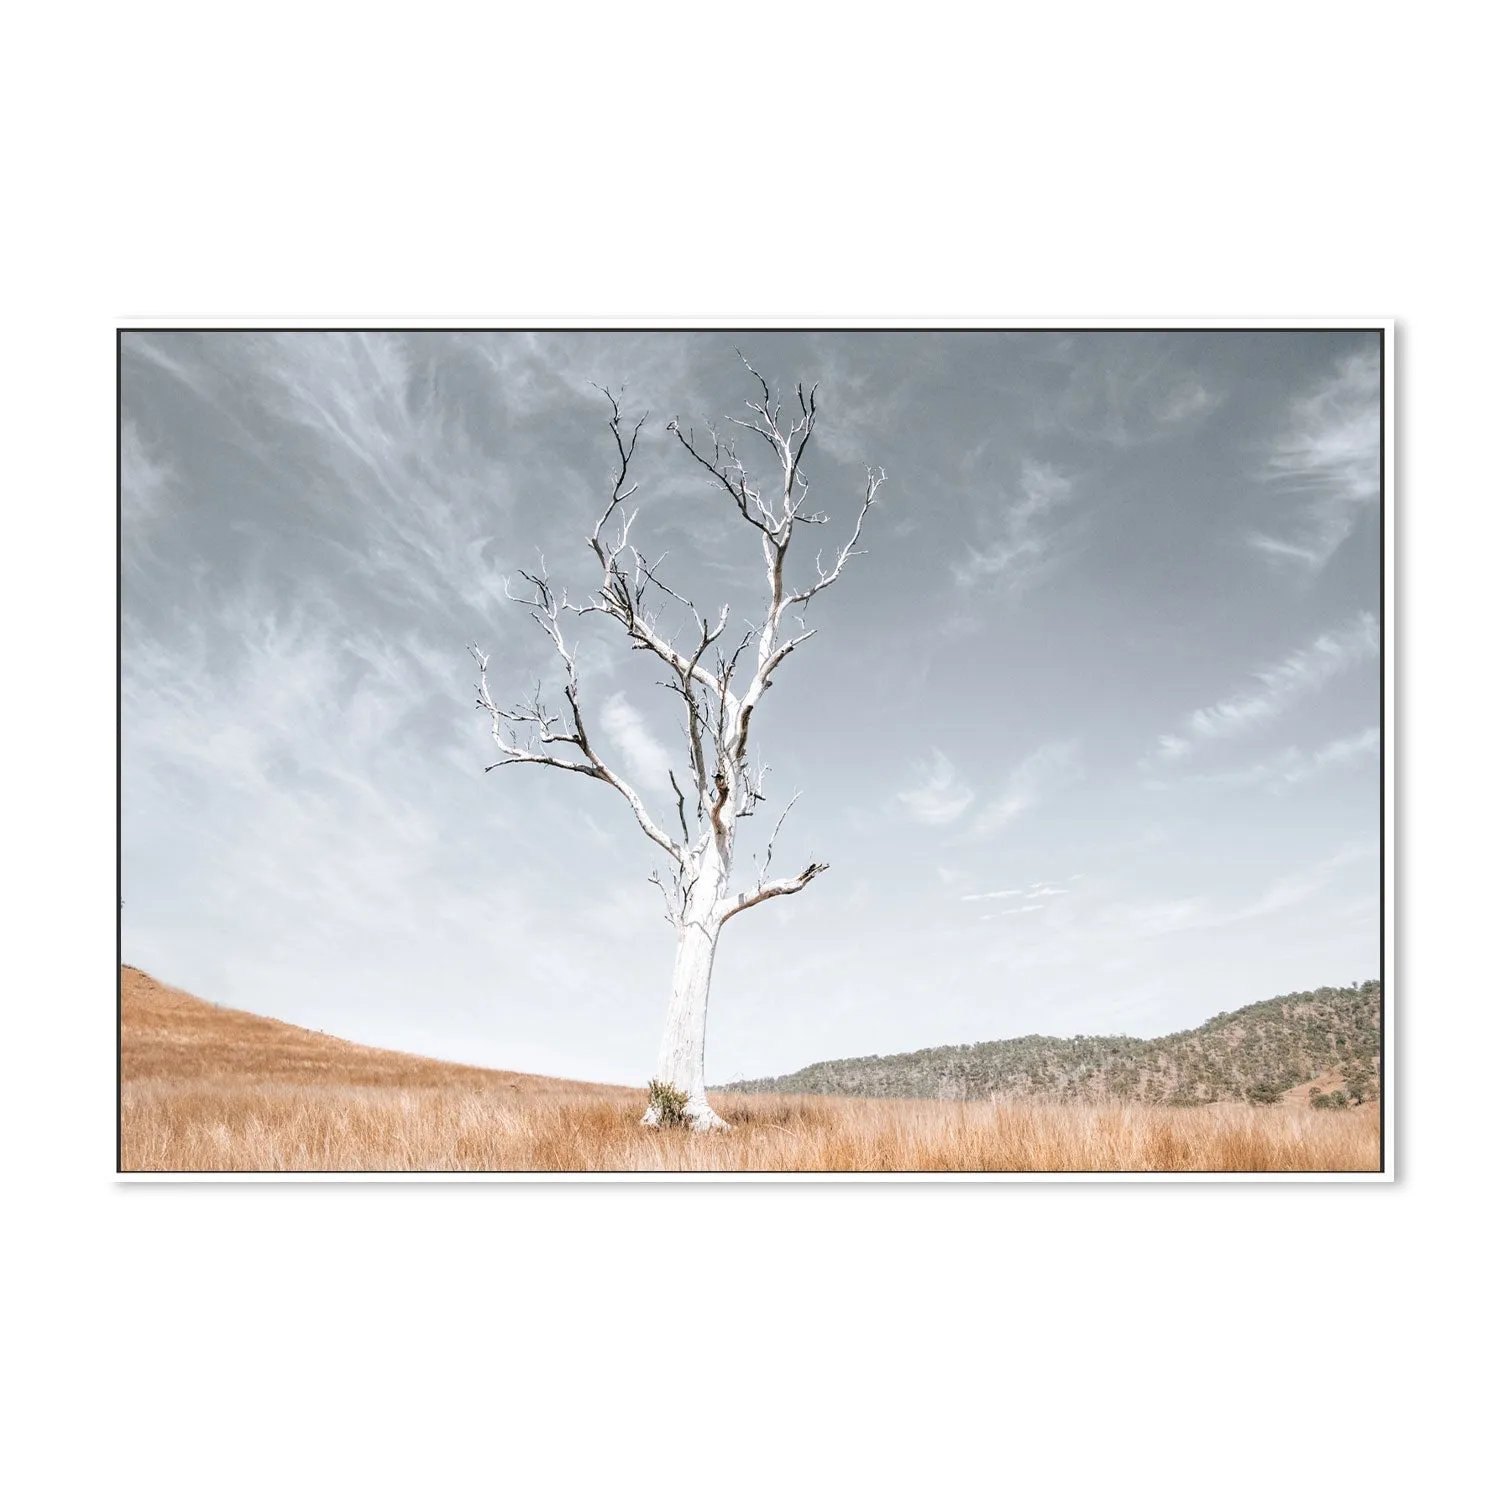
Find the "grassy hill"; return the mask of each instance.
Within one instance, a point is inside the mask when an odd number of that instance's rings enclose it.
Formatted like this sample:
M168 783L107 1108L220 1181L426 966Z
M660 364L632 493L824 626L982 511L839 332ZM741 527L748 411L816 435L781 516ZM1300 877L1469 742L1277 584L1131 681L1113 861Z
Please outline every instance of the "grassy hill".
M610 1087L459 1064L366 1046L264 1016L216 1005L160 982L139 969L125 965L120 978L120 1062L124 1081L334 1085L418 1088L466 1087L477 1090L611 1092Z
M1337 1107L1373 1101L1379 1089L1382 993L1377 981L1357 986L1290 994L1217 1015L1197 1028L1150 1040L1123 1036L1023 1037L999 1041L929 1048L917 1052L819 1062L788 1075L733 1083L734 1092L974 1100L997 1098L1096 1104L1112 1101L1190 1105L1223 1102L1270 1104L1288 1098Z

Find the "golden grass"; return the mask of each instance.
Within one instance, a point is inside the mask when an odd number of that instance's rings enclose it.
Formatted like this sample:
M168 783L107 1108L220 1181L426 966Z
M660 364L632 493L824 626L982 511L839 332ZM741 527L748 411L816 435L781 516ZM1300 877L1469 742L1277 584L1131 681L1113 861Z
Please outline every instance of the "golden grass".
M729 1134L708 1136L641 1128L646 1091L495 1071L369 1048L250 1013L219 1008L126 967L121 986L121 1168L128 1172L302 1171L765 1172L1378 1171L1379 1111L1221 1105L1182 1109L1136 1105L1060 1105L715 1094L714 1107L735 1127Z
M123 1170L144 1171L938 1172L1209 1171L1224 1172L1377 1171L1380 1127L1375 1110L1323 1112L1227 1105L1180 1109L771 1096L720 1096L712 1102L735 1130L714 1136L640 1128L645 1091L518 1094L502 1088L417 1087L141 1080L123 1088Z
M121 1071L124 1079L150 1079L296 1083L419 1086L498 1086L520 1091L608 1092L607 1086L491 1070L365 1046L260 1015L213 1005L158 981L141 971L125 965L121 972Z

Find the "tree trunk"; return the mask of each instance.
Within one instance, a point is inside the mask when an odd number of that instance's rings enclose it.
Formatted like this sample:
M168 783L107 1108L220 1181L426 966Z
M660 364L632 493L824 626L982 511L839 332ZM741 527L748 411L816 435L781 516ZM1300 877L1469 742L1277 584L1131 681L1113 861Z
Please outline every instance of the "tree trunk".
M701 1131L729 1128L706 1101L704 1068L707 1007L719 925L711 919L689 922L680 928L668 1015L659 1053L655 1079L681 1092L688 1099L683 1111L690 1128ZM662 1117L654 1102L641 1122L647 1125L659 1125Z
M707 1010L714 956L723 918L719 906L727 882L732 856L734 826L719 817L726 798L722 792L712 812L712 830L685 880L687 899L677 926L678 942L667 1018L654 1079L686 1097L682 1112L690 1129L700 1131L729 1129L708 1103L705 1090L705 1046ZM661 1109L653 1099L641 1123L653 1127L663 1123Z

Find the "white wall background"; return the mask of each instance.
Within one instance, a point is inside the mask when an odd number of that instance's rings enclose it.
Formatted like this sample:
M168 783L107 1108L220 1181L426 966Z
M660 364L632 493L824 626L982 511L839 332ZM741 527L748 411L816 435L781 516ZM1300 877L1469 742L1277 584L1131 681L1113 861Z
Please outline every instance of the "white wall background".
M992 13L938 3L883 24L773 4L747 13L658 5L592 18L568 9L134 6L84 17L34 10L12 25L9 335L1 364L8 432L6 638L11 1067L4 1101L14 1316L6 1345L22 1394L4 1464L28 1494L310 1495L900 1493L984 1486L1024 1494L1258 1495L1289 1486L1383 1495L1467 1493L1478 1461L1478 1365L1488 1349L1480 1277L1485 1085L1460 1059L1493 1051L1486 851L1495 835L1484 640L1496 511L1490 454L1494 301L1481 143L1496 125L1481 49L1456 5L1411 12L1305 1L1243 11L1163 4ZM538 321L569 315L616 319L1399 316L1401 320L1403 842L1399 1186L872 1187L468 1186L121 1186L113 1182L113 325L164 316ZM692 1380L668 1374L681 1300ZM679 1263L676 1224L691 1225L707 1254Z

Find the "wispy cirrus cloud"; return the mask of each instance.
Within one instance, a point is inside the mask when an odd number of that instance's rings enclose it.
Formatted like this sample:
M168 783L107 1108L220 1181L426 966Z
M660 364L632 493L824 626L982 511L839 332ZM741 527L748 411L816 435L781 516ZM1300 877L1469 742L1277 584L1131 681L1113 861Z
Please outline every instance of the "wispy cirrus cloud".
M651 731L640 714L626 699L623 693L616 692L601 702L600 723L624 758L627 771L638 788L664 793L670 788L669 775L676 762L671 752Z
M1066 888L1045 882L1034 882L1030 886L964 895L961 900L972 902L986 902L1000 900L1020 900L1021 904L981 913L980 920L988 920L1031 913L1045 910L1051 899L1070 894Z
M1095 927L1095 938L1104 941L1147 941L1203 926L1214 925L1222 919L1203 898L1192 897L1127 903L1107 906L1099 913Z
M883 387L873 381L863 359L852 358L837 336L817 335L810 341L814 352L805 381L818 386L819 420L815 445L839 462L858 467L881 461L880 455L890 452L890 437L900 411L921 379L910 368L893 384ZM756 339L746 340L753 349Z
M1270 916L1303 906L1322 895L1344 868L1373 860L1378 855L1378 843L1360 840L1338 846L1329 855L1304 868L1272 880L1259 895L1238 904L1224 904L1199 896L1110 905L1098 912L1095 935L1108 940L1142 941L1171 936L1184 931L1225 927Z
M1067 379L1053 401L1039 409L1038 424L1043 431L1061 431L1080 441L1106 444L1118 449L1135 448L1177 436L1217 409L1225 394L1170 353L1171 342L1141 332L1088 337L1069 334L1053 343L1049 361L1067 368Z
M458 599L478 613L499 611L505 599L500 561L488 561L487 546L519 479L512 465L486 450L436 388L425 359L397 334L348 333L312 339L286 334L257 345L260 397L281 420L307 431L324 472L308 485L308 495L326 511L359 504L365 529L358 550L345 553L349 562L391 596L429 610L451 609Z
M960 587L968 590L984 583L1016 596L1040 580L1059 561L1065 534L1055 515L1073 500L1074 481L1049 464L1029 461L1022 466L1018 495L1005 506L997 526L997 534L985 546L969 546L965 557L953 565L953 576Z
M975 794L971 788L961 782L954 764L939 750L934 750L931 758L919 768L919 779L915 785L897 794L896 801L911 819L926 826L946 826L961 817L975 800Z
M959 899L966 901L985 901L1023 897L1029 900L1044 897L1052 897L1067 894L1066 889L1043 882L1039 882L1027 887L963 895Z
M1210 391L1196 379L1189 379L1176 384L1152 397L1149 402L1149 408L1160 424L1169 427L1208 413L1217 407L1223 399L1222 395Z
M472 419L465 403L474 399L459 377L475 386L482 378L452 366L441 383L433 351L408 334L352 332L254 333L208 337L188 332L129 336L123 349L135 368L150 367L175 379L210 411L213 434L253 463L267 504L237 517L245 532L287 536L292 528L330 564L367 581L391 602L437 615L462 610L472 615L504 612L503 570L492 544L518 490L531 478L517 444L502 452L497 436L505 410L497 401L495 422ZM571 474L549 475L554 487L569 495ZM221 464L211 483L222 485L227 471Z
M1272 492L1295 508L1279 528L1250 533L1250 545L1274 561L1316 574L1353 532L1360 513L1378 499L1380 488L1380 368L1374 344L1342 358L1334 372L1292 403L1285 426L1273 442L1260 476Z
M1281 774L1284 781L1293 784L1321 774L1326 771L1351 765L1378 753L1381 741L1380 732L1375 726L1369 726L1358 734L1333 740L1306 756L1298 755L1294 762L1283 769Z
M152 526L168 509L177 475L169 459L146 440L136 422L126 418L120 427L120 538L123 558L131 568L139 568L149 552Z
M297 606L278 608L263 596L246 591L220 600L214 620L185 619L171 644L136 633L128 616L122 680L122 772L127 790L122 812L129 843L137 853L166 831L189 822L207 867L197 878L225 898L261 883L264 902L304 900L305 910L362 920L365 907L383 912L399 901L402 879L441 849L438 816L412 792L425 781L455 775L421 750L424 716L445 695L418 647L403 640L344 633L336 620ZM441 718L456 734L465 719L456 701ZM235 909L248 922L253 912L243 900Z
M977 837L988 836L1003 830L1041 802L1053 789L1077 774L1077 741L1046 743L1028 756L1009 773L1000 792L981 807L972 822L972 834Z
M1356 734L1337 738L1310 752L1292 745L1269 759L1249 766L1196 774L1187 779L1194 783L1229 786L1264 786L1278 792L1333 771L1357 765L1378 753L1380 746L1380 731L1371 725ZM1162 790L1168 786L1167 781L1152 782L1152 789Z
M1276 880L1258 898L1225 914L1223 921L1250 920L1299 906L1323 892L1338 871L1347 866L1373 860L1378 853L1378 844L1360 840L1346 843L1312 866Z
M145 440L138 423L127 418L122 424L120 436L121 494L127 541L133 527L147 522L159 512L174 477L174 469L170 462Z
M1234 694L1191 713L1178 731L1161 735L1153 758L1157 763L1180 761L1211 742L1239 737L1263 729L1297 703L1349 668L1375 657L1379 649L1379 629L1373 612L1363 611L1342 629L1328 632L1269 667L1252 674L1258 686Z

